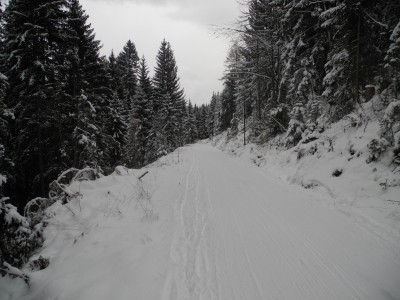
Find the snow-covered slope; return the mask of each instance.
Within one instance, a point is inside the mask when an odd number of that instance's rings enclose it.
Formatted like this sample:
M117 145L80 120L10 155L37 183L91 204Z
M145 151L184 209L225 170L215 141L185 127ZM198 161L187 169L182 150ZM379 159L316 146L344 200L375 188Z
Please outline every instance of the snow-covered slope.
M105 177L93 182L74 183L70 188L83 194L83 198L73 200L67 207L56 204L50 208L55 215L45 232L46 242L39 255L50 259L50 265L44 270L32 273L31 289L21 289L17 279L11 283L4 278L0 280L0 299L196 299L400 299L400 247L389 230L382 230L389 235L381 235L374 227L364 226L357 215L341 209L340 197L333 187L308 189L287 182L283 168L279 173L283 180L266 168L261 168L246 160L254 157L255 148L234 148L242 151L244 160L226 154L208 144L203 143L181 148L145 169L124 172ZM140 181L136 178L146 171L150 172ZM314 179L324 183L324 177Z
M300 144L292 149L285 150L276 145L280 143L279 138L266 145L258 145L250 143L243 147L243 133L230 139L225 133L216 137L213 142L215 146L231 155L255 164L263 170L267 170L286 182L301 186L305 189L313 190L318 197L324 195L320 200L323 205L332 206L354 220L359 226L400 248L400 167L391 163L392 157L389 151L377 161L367 163L369 156L368 143L379 136L379 122L371 120L361 126L352 126L352 120L343 120L331 126L315 140L304 144Z
M64 206L59 203L54 204L49 210L54 215L44 233L46 239L43 248L32 260L40 255L51 260L49 267L31 274L31 286L28 291L23 282L18 279L12 281L0 277L0 299L160 299L160 292L164 284L166 271L168 267L169 250L172 239L174 204L182 193L181 183L184 179L186 164L180 160L178 165L178 153L186 151L182 149L144 169L124 171L123 167L119 169L121 175L114 174L94 181L75 183L69 187L72 192L79 192L84 196L80 199L76 199ZM140 182L137 178L146 171L150 171Z

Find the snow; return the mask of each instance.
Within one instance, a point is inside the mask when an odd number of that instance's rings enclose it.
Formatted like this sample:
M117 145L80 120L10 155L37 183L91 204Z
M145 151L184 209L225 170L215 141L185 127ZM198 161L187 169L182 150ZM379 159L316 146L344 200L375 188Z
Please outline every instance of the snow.
M393 115L394 111L397 108L395 107L400 107L400 100L396 101L394 101L390 103L389 104L387 107L385 111L385 116L392 115Z
M0 278L0 299L163 299L400 299L400 205L385 200L398 200L398 187L390 187L384 193L376 182L390 175L381 164L365 165L366 152L349 160L349 136L355 141L352 147L356 153L367 146L367 135L378 130L376 123L370 123L364 136L362 129L348 128L346 134L336 135L332 151L307 155L297 162L297 152L276 150L250 144L242 148L239 139L227 140L224 134L213 141L222 151L205 142L181 148L141 170L127 170L119 166L113 174L93 181L73 182L68 188L83 195L63 206L58 202L49 208L53 216L45 230L45 246L32 259L40 256L51 259L47 269L30 273L30 290L25 287L23 281L13 281L11 288L9 277ZM338 177L331 176L334 169L343 169L343 174ZM323 134L329 135L344 129L338 126ZM298 184L309 184L307 189ZM147 171L146 176L138 180Z
M7 182L7 177L2 174L0 174L0 186L1 186Z
M400 20L395 27L390 37L390 40L393 42L398 42L398 38L400 35Z
M3 116L6 117L7 117L13 120L15 119L15 117L14 113L12 109L4 109Z
M92 103L89 101L87 101L88 104L92 112L96 113L96 110ZM83 95L82 95L82 97L87 97Z
M352 127L349 120L339 122L323 133L315 135L316 139L303 144L308 139L301 141L297 147L285 151L273 145L261 146L250 144L243 147L243 135L239 136L237 139L227 140L224 135L217 138L214 143L219 148L231 154L254 164L273 173L287 183L298 185L306 189L310 189L320 197L320 202L331 206L353 219L358 225L369 230L380 238L384 238L396 248L400 246L400 191L399 174L391 163L391 153L384 155L379 162L366 163L369 156L368 143L377 137L380 130L379 122L370 120L366 126ZM335 169L343 169L343 174L338 177L331 176ZM329 197L323 199L323 194ZM317 180L320 184L315 184Z
M28 223L25 218L18 213L16 207L15 207L10 204L5 204L4 209L5 214L4 219L6 224L10 225L13 223L19 224L23 225L19 227L18 230L28 232L27 228L29 227ZM2 202L8 200L7 198L2 198L1 200Z

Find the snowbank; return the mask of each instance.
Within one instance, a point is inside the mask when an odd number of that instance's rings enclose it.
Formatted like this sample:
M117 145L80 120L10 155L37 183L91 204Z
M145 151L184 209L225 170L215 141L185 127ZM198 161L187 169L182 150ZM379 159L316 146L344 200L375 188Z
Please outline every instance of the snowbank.
M20 278L12 279L8 276L0 277L0 300L19 299L160 299L165 279L172 236L174 204L179 195L183 174L180 168L186 168L185 162L181 157L178 165L178 152L162 158L151 166L140 170L129 170L119 166L114 173L109 176L99 178L93 181L74 181L68 187L72 194L82 195L71 199L64 206L59 200L46 210L47 215L53 215L44 231L45 242L42 248L22 270L30 276L29 287ZM50 261L50 265L42 270L33 270L29 263L41 257ZM141 180L137 179L147 171L148 172ZM186 149L178 149L182 153Z
M317 138L305 144L300 144L288 150L281 149L278 145L279 138L264 145L248 144L243 147L243 133L231 139L225 133L216 137L212 144L222 150L233 155L252 162L266 172L270 172L290 183L300 185L307 189L313 190L317 201L323 201L328 205L333 206L354 220L362 227L376 234L377 238L382 238L390 242L397 248L400 244L400 169L391 163L392 155L389 151L377 161L367 163L369 155L368 143L373 139L379 138L380 123L374 119L359 127L352 125L351 120L342 120L332 126Z

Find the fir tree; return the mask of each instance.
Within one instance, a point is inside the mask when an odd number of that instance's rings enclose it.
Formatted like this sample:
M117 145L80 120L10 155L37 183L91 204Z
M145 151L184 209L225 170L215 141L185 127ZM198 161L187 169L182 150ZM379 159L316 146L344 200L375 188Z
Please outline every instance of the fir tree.
M121 98L122 102L123 110L122 114L126 123L129 123L129 116L133 107L134 103L137 86L137 72L139 59L136 48L135 44L130 40L128 40L121 53L117 56L118 73L121 79L122 85L122 93Z
M70 152L70 161L68 164L76 168L81 168L87 166L97 167L99 164L99 153L96 142L99 129L95 124L97 110L94 102L93 95L89 95L89 89L91 84L93 84L89 68L95 67L97 60L98 42L94 40L94 36L93 31L87 23L88 16L85 14L78 0L72 0L68 3L69 7L68 29L70 34L70 43L66 45L68 57L69 66L66 70L67 83L66 90L66 109L70 110L68 116L71 120L65 123L71 125L70 131L71 135L71 145L66 144L66 152Z
M196 120L195 117L192 103L189 101L187 108L187 114L185 126L186 129L185 134L185 142L188 144L192 143L197 139L198 135L196 124Z
M151 80L149 76L149 70L147 65L147 61L143 55L139 63L138 82L141 88L147 99L153 100L154 96L154 91ZM151 103L151 104L153 108L153 103Z
M230 74L225 77L224 88L221 94L221 108L220 117L221 123L220 130L224 131L229 128L230 128L233 117L236 110L236 83L235 76Z
M400 84L400 21L395 27L390 37L391 44L390 45L385 58L386 63L385 67L389 70L391 78L393 82L394 86L394 93L396 100L398 96L398 92Z
M90 166L95 168L108 170L120 160L124 138L124 125L117 111L115 95L111 88L111 79L108 74L108 66L105 59L99 56L100 42L96 40L92 28L87 22L88 17L77 0L70 0L68 4L68 26L70 42L67 46L68 60L69 64L66 70L67 83L66 92L67 106L72 106L72 113L70 113L72 129L71 145L67 146L73 166L79 168Z
M158 125L157 127L163 127L163 131L167 142L164 146L167 151L171 151L183 144L184 136L183 128L185 112L185 106L184 93L180 86L179 79L177 72L178 70L173 52L169 43L164 40L162 42L156 59L157 63L155 70L155 74L153 78L154 92L153 107L155 115L155 119L154 122L159 122L159 120L164 120L165 122L163 126Z
M109 129L109 133L113 138L115 142L114 147L110 152L111 158L110 165L113 166L119 163L123 157L123 150L126 144L127 125L123 119L123 109L122 100L121 100L123 96L122 91L122 85L120 77L118 72L118 68L115 57L113 51L112 52L107 62L107 73L109 78L111 93L110 105L111 113L111 126Z
M48 182L64 168L60 151L62 138L60 131L54 128L60 128L60 98L63 79L60 66L65 57L61 46L66 34L64 27L66 15L65 9L66 1L39 0L31 1L21 1L11 0L5 13L4 58L4 72L8 79L9 87L5 100L6 106L13 110L15 118L11 124L10 131L10 153L16 165L17 179L15 191L20 209L24 205L28 196L33 194L45 196Z
M154 117L152 124L149 134L148 146L148 150L146 153L146 158L145 158L147 162L151 162L156 160L160 157L167 154L170 150L168 148L168 144L166 131L166 127L165 125L167 120L168 114L167 110L163 105L157 112Z
M147 157L147 153L149 150L149 137L152 126L153 113L152 108L152 88L148 70L145 58L143 57L140 61L138 86L131 118L128 134L128 140L126 152L126 160L128 167L141 167L145 165Z
M212 139L214 138L215 134L216 127L215 120L215 116L214 118L217 102L217 96L214 92L213 94L210 103L207 117L208 131L208 137Z
M108 74L110 78L110 87L112 90L114 94L115 103L114 104L114 108L117 109L118 113L122 114L123 112L124 106L122 100L124 97L124 90L121 77L119 72L119 68L117 59L114 54L114 51L112 51L108 59Z

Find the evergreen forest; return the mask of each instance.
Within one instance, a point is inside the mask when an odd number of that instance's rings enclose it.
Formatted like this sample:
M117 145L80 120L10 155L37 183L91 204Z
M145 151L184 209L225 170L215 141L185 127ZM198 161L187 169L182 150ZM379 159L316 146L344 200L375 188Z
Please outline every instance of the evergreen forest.
M392 153L392 165L400 165L400 36L400 2L384 0L246 0L240 17L234 25L218 29L232 40L222 76L223 89L212 94L207 104L193 105L181 86L173 46L166 40L161 41L153 70L149 70L147 57L138 53L134 40L128 40L120 53L100 54L101 45L79 0L11 0L0 8L0 220L15 210L22 214L32 199L51 199L52 183L67 170L91 169L100 174L109 175L118 166L139 169L180 147L204 139L212 139L223 131L232 137L243 133L244 141L262 144L275 139L278 148L285 149L314 140L334 122L347 117L356 126L368 123L368 115L364 113L364 104L379 94L380 106L375 109L381 120L381 135L368 146L374 160L388 148ZM20 268L35 248L41 245L40 233L43 228L38 228L21 217L14 220L16 228L0 222L2 260ZM15 232L22 223L26 231Z

